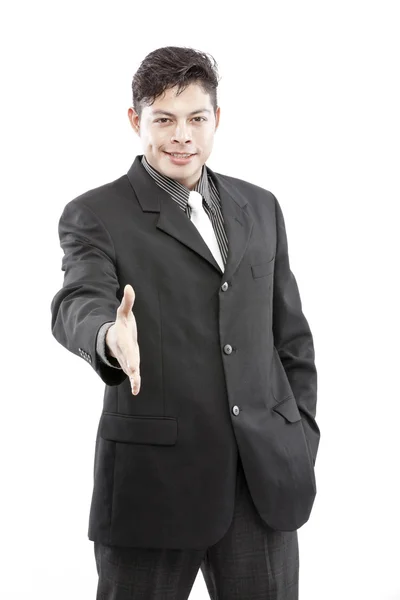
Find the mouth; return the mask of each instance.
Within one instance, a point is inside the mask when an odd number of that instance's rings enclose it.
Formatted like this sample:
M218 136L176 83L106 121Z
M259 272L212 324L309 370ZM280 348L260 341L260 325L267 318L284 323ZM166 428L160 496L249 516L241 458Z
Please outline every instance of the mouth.
M190 162L192 158L197 154L195 153L171 153L164 151L163 151L170 159L174 164L186 164Z

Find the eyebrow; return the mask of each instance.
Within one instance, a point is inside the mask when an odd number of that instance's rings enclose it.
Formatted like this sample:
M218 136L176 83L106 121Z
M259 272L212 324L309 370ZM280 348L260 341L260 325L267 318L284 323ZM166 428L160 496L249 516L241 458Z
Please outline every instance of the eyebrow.
M162 114L167 115L172 117L177 116L172 113L164 110L159 109L152 112L152 115L157 115ZM206 112L208 113L212 112L210 110L205 108L201 108L201 109L196 110L189 113L189 116L202 112Z

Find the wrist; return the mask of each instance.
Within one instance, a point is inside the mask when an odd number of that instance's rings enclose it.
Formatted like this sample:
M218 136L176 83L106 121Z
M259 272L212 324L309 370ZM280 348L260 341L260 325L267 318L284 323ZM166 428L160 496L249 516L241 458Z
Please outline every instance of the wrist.
M106 355L109 357L116 358L111 348L112 341L112 337L111 337L110 336L110 331L112 336L112 332L113 329L115 324L112 324L108 329L105 336L105 347Z

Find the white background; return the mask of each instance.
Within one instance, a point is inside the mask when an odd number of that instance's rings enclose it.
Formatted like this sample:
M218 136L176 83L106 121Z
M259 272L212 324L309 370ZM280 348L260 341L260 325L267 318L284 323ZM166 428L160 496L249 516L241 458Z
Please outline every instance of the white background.
M319 382L317 417L322 436L316 467L318 493L310 520L300 530L300 600L400 600L399 388L399 161L400 119L398 2L314 1L234 4L162 2L35 2L4 3L1 18L1 251L2 378L1 459L1 595L3 599L77 600L95 599L97 580L92 543L86 537L91 496L95 434L102 405L104 384L87 363L55 342L50 329L50 301L63 283L57 227L64 204L85 191L122 176L141 151L140 141L128 123L132 76L147 53L164 45L190 46L214 55L222 78L218 89L222 117L208 165L215 171L246 179L275 193L282 207L286 221L291 265L299 286L303 307L314 336ZM209 598L200 571L190 596L191 600Z

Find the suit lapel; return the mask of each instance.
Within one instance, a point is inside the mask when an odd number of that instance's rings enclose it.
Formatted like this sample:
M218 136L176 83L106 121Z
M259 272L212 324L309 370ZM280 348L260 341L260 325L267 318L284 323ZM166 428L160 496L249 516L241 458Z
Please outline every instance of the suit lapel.
M159 212L159 217L155 225L158 229L171 236L198 254L207 261L222 275L221 270L197 229L184 212L168 194L154 180L141 164L142 155L138 155L127 173L130 182L135 192L143 212ZM218 174L206 167L218 190L221 201L221 208L228 240L228 254L223 279L229 279L235 272L245 252L252 228L253 223L245 207L247 203L246 199L236 191L232 185Z
M160 208L160 215L156 225L158 229L163 231L177 240L201 256L206 260L221 273L221 269L195 226L180 207L176 203L171 197L166 194L167 198L162 201Z
M224 280L229 280L233 276L243 257L247 247L251 234L253 226L253 220L247 210L247 200L225 177L212 171L209 167L206 167L218 190L221 202L221 208L224 219L224 223L228 241L228 251L227 260L224 273Z

